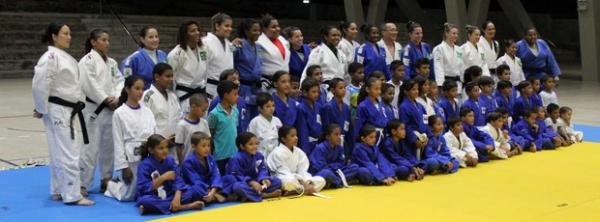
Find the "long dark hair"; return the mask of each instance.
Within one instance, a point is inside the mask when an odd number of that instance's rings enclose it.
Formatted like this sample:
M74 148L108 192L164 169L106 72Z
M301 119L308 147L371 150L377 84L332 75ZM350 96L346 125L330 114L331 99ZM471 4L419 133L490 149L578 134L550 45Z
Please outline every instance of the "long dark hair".
M150 155L150 150L153 149L163 141L166 140L164 139L166 138L159 134L154 134L149 137L148 137L146 142L143 142L140 146L136 148L136 154L140 155L142 160L146 158Z
M409 91L415 86L419 87L418 86L418 82L413 79L411 79L403 83L401 87L398 99L398 106L399 108L404 99L406 95L405 91Z
M143 79L140 77L136 75L130 75L125 79L124 86L119 97L119 106L126 102L128 98L128 94L126 90L127 89L131 89L134 84L139 80L143 82Z
M377 81L379 81L379 79L374 77L369 77L371 78L368 78L364 85L361 88L358 95L357 99L357 103L359 104L368 96L367 89L368 88L372 87L375 83Z
M199 31L200 31L200 26L198 22L190 20L191 21L187 21L181 24L179 28L177 37L177 41L179 45L183 50L187 50L188 46L187 43L189 39L188 38L187 32L189 31L189 26L191 25L195 25L197 26ZM199 47L203 45L202 41L198 41L198 43L197 43Z
M357 25L357 29L358 27L358 26L355 22L351 21L341 21L339 25L339 28L341 32L342 37L345 38L346 36L345 31L349 29L351 25L351 24L355 23L353 24Z
M58 21L54 21L56 22L51 22L47 27L45 32L41 40L42 43L45 44L49 45L53 45L54 43L52 36L53 35L58 35L59 32L62 27L67 25L65 23Z
M90 34L85 43L85 52L86 54L90 52L93 48L92 41L95 41L99 39L102 34L109 34L106 30L102 29L95 29L91 31ZM103 55L103 57L105 56L107 55Z

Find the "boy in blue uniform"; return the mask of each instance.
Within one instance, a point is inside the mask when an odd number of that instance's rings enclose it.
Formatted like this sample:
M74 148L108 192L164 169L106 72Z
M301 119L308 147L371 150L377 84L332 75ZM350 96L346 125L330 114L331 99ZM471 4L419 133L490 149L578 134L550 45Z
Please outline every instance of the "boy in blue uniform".
M282 195L281 187L282 185L279 179L274 177L270 177L265 161L264 157L261 153L257 151L258 143L256 136L254 134L247 132L242 132L236 139L236 143L240 150L232 157L230 159L227 165L227 174L235 177L236 181L233 185L232 192L237 195L243 201L260 202L262 199L278 197Z

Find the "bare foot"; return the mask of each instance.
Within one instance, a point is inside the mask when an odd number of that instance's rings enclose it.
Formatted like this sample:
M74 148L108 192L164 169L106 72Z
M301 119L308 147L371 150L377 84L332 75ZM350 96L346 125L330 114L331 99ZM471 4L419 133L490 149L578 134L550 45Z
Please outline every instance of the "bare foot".
M215 193L215 194L214 196L216 200L220 203L222 203L226 201L226 198L220 194L219 193Z
M85 206L91 206L95 204L95 202L91 200L84 198L83 198L78 201L73 203L76 205Z
M84 187L81 187L80 190L81 195L85 197L86 197L90 194L86 191L88 190Z
M200 210L201 209L205 206L204 202L200 201L196 201L188 204L181 205L179 209L177 210L189 210L196 209Z
M407 178L406 180L410 182L412 182L416 179L416 175L414 174L410 174Z
M62 196L59 194L52 194L51 197L52 200L56 201L60 201L62 200Z
M262 194L262 198L266 199L270 198L274 198L279 197L282 195L282 191L279 189L275 191L270 193L264 193Z

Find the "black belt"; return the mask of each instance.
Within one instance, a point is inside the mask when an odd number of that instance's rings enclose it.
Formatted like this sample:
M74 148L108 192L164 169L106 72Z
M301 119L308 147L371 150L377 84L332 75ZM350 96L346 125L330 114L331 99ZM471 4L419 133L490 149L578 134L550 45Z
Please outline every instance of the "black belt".
M545 72L545 70L541 68L531 68L523 67L524 72L525 71L532 72Z
M252 87L259 88L261 84L261 83L260 79L259 81L254 81L244 80L240 79L240 83L243 85L246 85Z
M217 85L219 84L219 81L218 80L208 79L207 78L207 82L208 84Z
M206 94L206 88L196 87L198 88L192 88L180 85L176 85L176 90L180 90L185 92L187 93L180 97L179 96L179 100L180 102L185 100L192 96L193 94L197 93L202 94L212 99L212 96Z
M85 103L79 101L75 103L64 100L58 97L50 96L48 101L55 104L72 108L72 110L70 120L70 126L71 138L74 139L74 135L73 120L74 116L77 114L81 125L84 142L84 144L89 144L89 141L86 127L84 117L82 111L85 107Z
M445 76L445 79L449 80L458 81L456 82L461 82L460 77L456 76Z
M102 104L98 105L97 109L93 112L97 115L99 115L103 109L107 107L108 106L104 103L100 103ZM88 97L86 97L86 101L94 104L98 104L92 100Z

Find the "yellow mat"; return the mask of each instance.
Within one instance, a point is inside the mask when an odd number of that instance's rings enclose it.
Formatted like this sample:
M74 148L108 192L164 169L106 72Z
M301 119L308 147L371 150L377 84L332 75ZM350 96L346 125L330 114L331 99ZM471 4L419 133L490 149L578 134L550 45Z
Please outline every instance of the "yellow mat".
M378 186L373 187L357 186L347 189L329 190L321 192L334 199L324 199L310 196L294 199L283 198L259 203L247 203L212 210L202 211L162 219L156 221L241 221L245 222L258 221L312 221L478 221L533 221L600 221L600 144L588 142L553 151L545 151L537 153L529 153L506 160L502 160L481 164L471 169L460 169L457 174L428 176L424 180L411 183L402 181L390 187Z

